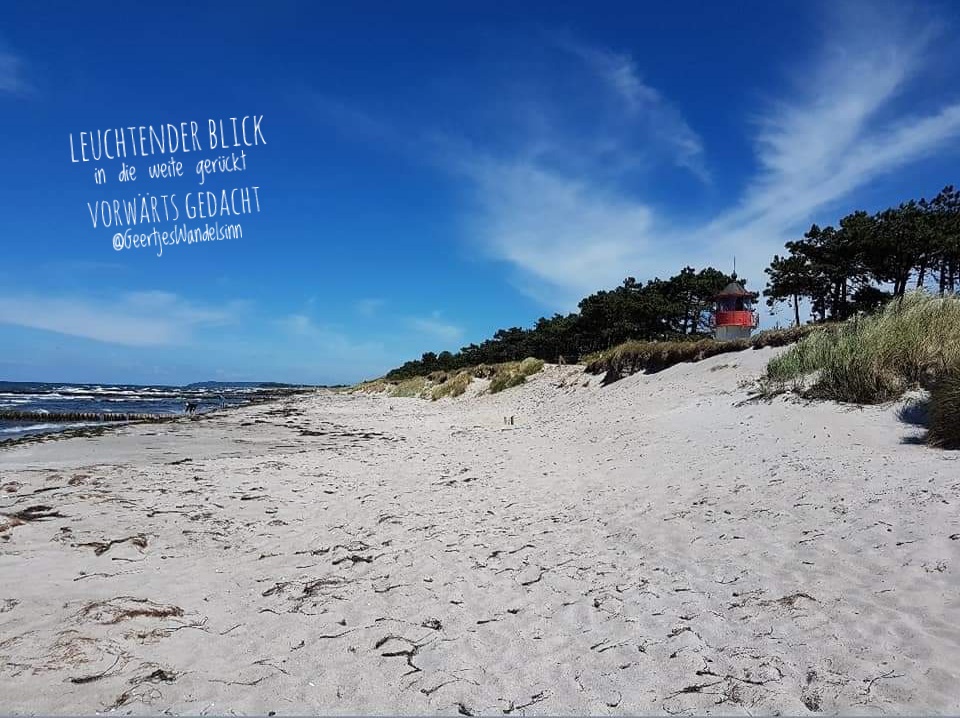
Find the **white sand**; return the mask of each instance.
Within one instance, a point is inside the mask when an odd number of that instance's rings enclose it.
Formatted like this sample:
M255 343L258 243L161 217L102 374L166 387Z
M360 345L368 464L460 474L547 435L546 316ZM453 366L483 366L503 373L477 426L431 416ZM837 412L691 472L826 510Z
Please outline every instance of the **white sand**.
M99 438L61 440L0 451L0 513L42 504L64 515L9 527L0 541L0 712L230 713L722 713L957 713L960 709L960 517L960 455L909 442L920 430L898 420L894 407L856 409L778 401L737 406L748 395L738 382L757 375L771 354L768 350L723 356L602 387L570 367L550 367L527 385L498 395L435 402L326 394L176 425L131 427Z

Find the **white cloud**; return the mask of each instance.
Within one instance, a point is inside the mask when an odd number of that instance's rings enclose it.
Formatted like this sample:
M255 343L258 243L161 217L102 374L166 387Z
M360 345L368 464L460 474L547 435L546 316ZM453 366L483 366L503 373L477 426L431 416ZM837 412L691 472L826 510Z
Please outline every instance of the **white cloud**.
M644 132L651 141L668 148L674 162L692 172L703 181L709 181L709 176L704 161L704 151L702 139L689 125L680 112L656 89L643 82L635 62L631 56L613 52L567 39L559 41L560 46L578 56L599 80L619 97L624 111L637 130Z
M138 347L173 345L186 343L196 331L206 327L219 326L231 323L242 306L242 303L231 303L222 308L210 309L189 302L172 293L157 291L147 291L121 294L109 300L80 297L50 297L25 294L0 296L0 323L44 330L109 343Z
M314 375L318 370L337 381L355 381L364 376L377 376L382 374L390 364L383 343L379 341L357 341L337 328L316 322L310 315L295 312L273 322L291 341L299 356L309 358L309 363L288 367L288 371L304 375Z
M375 298L365 298L358 300L355 304L355 311L360 315L368 318L375 316L386 303L385 299Z
M345 333L335 328L318 323L307 314L295 313L283 317L276 321L277 326L284 332L321 351L324 358L339 358L380 357L383 353L383 344L375 341L355 341Z
M412 317L407 320L409 325L413 330L437 340L445 342L456 342L460 340L464 333L462 328L443 320L438 312L434 312L431 316L425 317Z
M478 192L480 210L475 230L485 241L487 251L521 270L523 277L538 282L531 292L545 302L566 306L598 288L618 283L627 267L633 266L638 257L657 254L657 248L649 238L653 219L651 209L614 191L593 185L587 181L525 163L515 163L478 158L468 169Z
M277 322L281 327L291 334L302 336L314 336L320 331L314 324L311 318L302 314L293 314L282 318Z
M313 113L319 120L332 127L342 134L367 144L382 144L392 146L405 145L405 138L389 123L378 119L375 115L356 108L334 97L308 90L301 93L300 100L305 106L306 110Z
M688 264L729 269L735 253L740 274L759 287L770 258L815 221L830 222L854 192L888 174L932 155L959 149L960 97L917 90L918 80L929 80L928 68L957 62L955 44L932 40L950 36L941 19L919 16L899 5L825 5L819 51L789 67L790 75L774 97L759 105L744 126L754 145L756 165L736 199L705 217L692 197L685 200L690 210L662 207L643 188L658 179L658 173L679 165L700 180L708 178L704 141L662 92L646 82L631 55L552 35L550 72L539 77L509 78L494 103L496 133L481 129L471 143L467 122L460 135L418 128L407 133L333 101L319 104L330 122L383 142L417 160L430 162L465 182L474 206L466 221L469 236L483 254L514 269L516 286L553 309L569 309L586 293L618 284L625 276L669 276Z
M761 109L753 127L758 169L734 205L703 221L656 210L651 202L601 164L572 167L543 162L534 150L504 156L464 151L453 166L470 177L480 213L471 224L472 233L491 255L517 268L525 291L555 308L567 308L583 294L614 285L628 275L644 278L674 273L686 264L729 269L735 253L739 271L757 286L764 281L763 269L786 241L839 202L878 177L946 149L956 149L960 131L960 103L949 100L923 114L915 103L902 101L929 62L931 27L908 22L890 9L885 25L832 16L827 24L833 27L812 66L798 67L789 95ZM642 84L632 61L624 55L573 45L575 52L593 65L602 82L616 91L641 125L653 114L661 128L674 127L680 143L675 158L688 157L695 167L702 155L702 144L656 90ZM620 152L645 151L625 143L614 144ZM560 119L547 119L543 126L555 126Z
M807 79L794 98L777 103L759 120L756 144L760 169L736 206L718 216L703 229L703 234L728 247L737 244L751 250L749 270L757 281L763 278L762 269L774 253L782 250L784 241L813 221L819 211L832 206L875 179L945 149L956 149L960 131L960 102L948 102L926 114L903 111L897 103L927 66L930 40L936 35L930 26L915 26L893 13L884 24L870 23L859 17L858 27L839 26L830 33L815 64L803 74Z
M24 76L24 69L22 60L18 56L0 49L0 93L18 94L30 90L30 86Z
M687 170L700 180L707 180L702 140L662 94L642 81L633 58L563 37L552 39L556 72L564 78L558 83L542 77L544 88L523 95L497 119L504 125L498 136L511 138L496 149L446 137L442 142L432 135L427 154L438 166L468 181L476 209L469 221L469 232L485 255L505 262L517 270L516 284L522 291L555 308L571 309L584 294L621 281L627 272L639 276L659 272L669 251L655 232L655 217L651 203L622 189L638 176L671 165Z
M398 328L407 330L396 334L380 334L386 341L356 338L348 331L334 325L326 324L306 313L299 312L286 315L273 322L288 339L285 344L295 347L297 355L310 357L312 362L311 373L321 367L330 376L351 381L364 377L382 375L394 362L388 357L397 355L398 347L410 341L412 334L427 338L432 347L436 341L446 343L452 349L452 343L458 342L463 337L463 330L443 319L439 311L426 316L398 318L396 322ZM405 348L404 353L411 351Z

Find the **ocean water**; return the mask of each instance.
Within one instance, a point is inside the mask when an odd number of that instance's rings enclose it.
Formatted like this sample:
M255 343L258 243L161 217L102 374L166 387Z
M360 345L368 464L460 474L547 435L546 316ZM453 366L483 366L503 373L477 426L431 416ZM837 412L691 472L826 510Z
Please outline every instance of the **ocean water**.
M43 415L76 412L103 414L118 414L137 413L178 415L185 413L186 402L197 402L199 413L220 409L221 405L228 407L246 404L262 396L269 390L259 386L240 386L190 387L186 388L154 386L0 382L0 442L23 436L59 432L66 429L99 424L101 422L48 420ZM3 416L10 411L24 411L34 413L34 417L28 420L13 420Z

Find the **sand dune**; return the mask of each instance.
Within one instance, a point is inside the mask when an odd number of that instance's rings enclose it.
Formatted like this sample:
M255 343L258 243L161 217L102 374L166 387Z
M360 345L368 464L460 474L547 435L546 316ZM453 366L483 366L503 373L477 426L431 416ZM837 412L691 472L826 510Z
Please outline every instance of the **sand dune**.
M741 382L758 375L771 353L767 350L727 355L602 387L575 367L549 367L524 386L495 395L434 402L327 393L174 425L130 427L109 435L0 449L0 615L0 706L5 712L264 713L624 714L629 713L956 713L960 708L960 604L956 574L960 548L960 456L912 443L919 430L898 420L895 407L843 408L828 404L750 403Z

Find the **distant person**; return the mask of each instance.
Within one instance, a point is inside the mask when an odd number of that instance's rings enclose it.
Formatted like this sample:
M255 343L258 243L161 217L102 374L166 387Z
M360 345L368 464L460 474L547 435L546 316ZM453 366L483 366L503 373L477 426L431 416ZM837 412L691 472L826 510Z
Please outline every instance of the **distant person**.
M186 402L185 411L188 414L193 414L197 411L198 407L198 402Z

